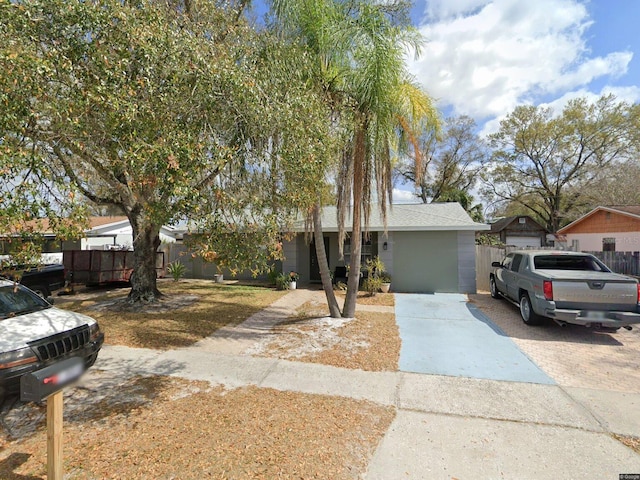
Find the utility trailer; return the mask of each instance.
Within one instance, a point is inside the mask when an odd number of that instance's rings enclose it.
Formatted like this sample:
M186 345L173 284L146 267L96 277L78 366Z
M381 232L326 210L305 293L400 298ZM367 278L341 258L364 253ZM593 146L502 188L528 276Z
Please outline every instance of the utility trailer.
M93 286L114 283L130 282L134 264L134 252L127 250L65 250L63 254L63 264L67 273L67 280L71 283ZM158 277L163 277L165 270L165 257L164 252L156 252L156 271Z

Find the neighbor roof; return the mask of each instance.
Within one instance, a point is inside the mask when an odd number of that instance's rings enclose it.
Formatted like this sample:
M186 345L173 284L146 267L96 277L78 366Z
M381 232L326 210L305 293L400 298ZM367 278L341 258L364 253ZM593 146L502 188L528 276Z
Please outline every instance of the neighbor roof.
M539 226L541 230L547 230L542 226L538 222L528 215L518 215L516 216L512 216L503 218L498 220L490 225L491 233L499 233L515 221L520 218L526 218L535 224Z
M588 218L597 212L601 211L621 214L636 219L640 219L640 205L629 205L625 206L601 206L597 207L578 219L558 230L557 234L563 234Z
M448 231L452 230L475 231L485 231L490 229L489 225L474 222L465 210L457 203L435 203L421 204L392 204L387 213L387 231ZM333 232L338 231L337 212L335 205L330 207L324 207L322 214L322 227L324 232ZM369 231L384 231L384 224L378 207L372 205L369 226ZM295 224L294 231L299 232L304 231L304 222L300 221ZM345 223L345 230L351 231L351 216L349 215Z

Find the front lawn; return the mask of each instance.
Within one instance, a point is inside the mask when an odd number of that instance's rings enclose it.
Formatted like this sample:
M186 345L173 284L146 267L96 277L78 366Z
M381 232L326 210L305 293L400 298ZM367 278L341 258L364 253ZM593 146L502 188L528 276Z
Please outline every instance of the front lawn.
M176 282L169 280L159 280L158 287L165 295L159 303L137 307L133 309L126 306L122 302L129 292L129 288L113 289L85 289L77 295L56 298L56 306L89 315L97 320L105 334L105 344L154 349L170 349L188 346L210 335L225 325L235 325L240 323L285 295L288 291L277 291L271 288L231 284L217 284L210 280L183 280Z

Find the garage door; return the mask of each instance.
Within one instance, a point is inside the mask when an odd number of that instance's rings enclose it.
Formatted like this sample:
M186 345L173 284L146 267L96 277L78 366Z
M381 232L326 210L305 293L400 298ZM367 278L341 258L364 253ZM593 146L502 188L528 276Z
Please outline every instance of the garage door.
M393 268L392 289L397 292L458 292L458 247L457 232L394 232Z
M525 247L541 247L541 242L540 237L513 236L506 236L506 244L522 248Z

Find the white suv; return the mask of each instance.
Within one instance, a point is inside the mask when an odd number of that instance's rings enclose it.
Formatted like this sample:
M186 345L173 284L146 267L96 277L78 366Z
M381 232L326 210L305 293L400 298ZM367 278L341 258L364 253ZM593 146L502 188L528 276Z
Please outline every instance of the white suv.
M20 389L20 379L22 375L42 368L71 357L83 358L86 369L94 364L104 340L104 336L95 320L90 317L77 313L56 308L29 289L10 281L0 280L0 406L5 397L18 394Z

